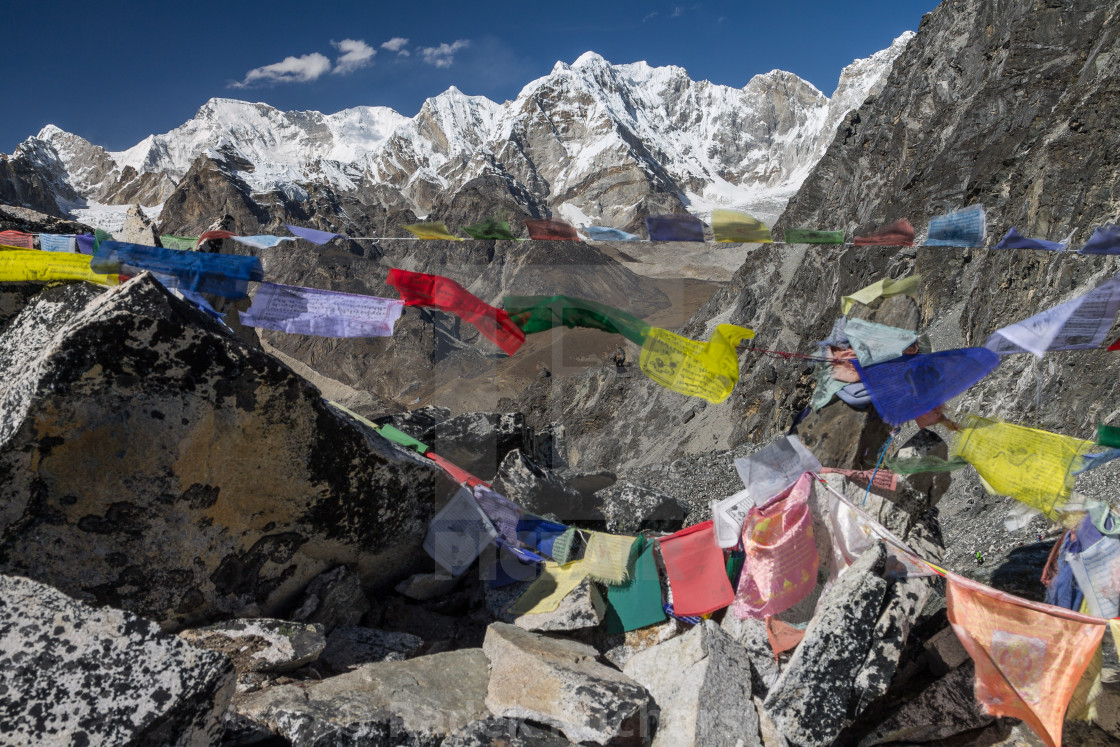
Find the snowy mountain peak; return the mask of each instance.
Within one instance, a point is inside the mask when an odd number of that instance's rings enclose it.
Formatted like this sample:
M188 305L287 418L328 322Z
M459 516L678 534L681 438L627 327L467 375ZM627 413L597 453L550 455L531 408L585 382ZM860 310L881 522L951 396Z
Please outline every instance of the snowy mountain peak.
M572 68L580 68L594 66L604 66L610 64L602 56L595 52L591 51L586 51L579 56L571 65Z

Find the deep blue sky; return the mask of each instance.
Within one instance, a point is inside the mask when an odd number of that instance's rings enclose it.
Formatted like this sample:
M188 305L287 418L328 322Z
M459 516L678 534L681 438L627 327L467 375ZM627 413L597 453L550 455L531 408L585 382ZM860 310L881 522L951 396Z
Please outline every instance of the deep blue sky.
M426 98L453 86L500 101L515 97L524 84L549 72L556 60L570 61L592 49L616 64L644 60L653 65L673 64L686 68L692 78L741 87L755 74L778 68L799 74L830 96L844 64L882 49L906 29L917 30L922 14L936 7L938 0L826 0L633 2L614 0L570 0L558 3L518 2L347 2L278 0L257 4L234 0L155 3L40 0L6 4L4 116L0 118L0 152L10 153L19 142L50 122L113 150L127 148L149 134L164 132L186 121L210 97L230 97L265 102L282 109L313 109L329 113L356 105L387 105L411 117ZM250 71L290 58L306 58L296 67L313 80L269 83L267 74L253 76L248 87L230 87L233 82L245 82ZM350 46L353 65L339 69L340 49L331 44L347 39L365 42ZM407 38L406 56L380 46L394 37ZM439 49L465 39L450 56ZM365 47L378 50L371 59Z

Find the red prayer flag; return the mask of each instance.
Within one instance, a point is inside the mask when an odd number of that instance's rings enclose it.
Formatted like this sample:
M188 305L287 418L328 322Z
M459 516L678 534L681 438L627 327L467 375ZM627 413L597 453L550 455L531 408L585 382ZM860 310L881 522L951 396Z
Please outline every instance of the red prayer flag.
M1107 348L1107 350L1112 351L1120 351L1120 337L1114 343Z
M234 232L223 230L213 230L204 232L199 236L196 242L196 248L206 241L215 240L221 240L231 238L235 236Z
M912 246L915 235L914 229L907 219L903 218L891 224L881 227L869 235L854 237L853 242L856 246L878 245L897 246Z
M430 307L453 313L471 324L510 356L525 342L525 333L513 323L506 311L486 304L453 280L442 276L410 272L392 268L388 275L388 282L398 290L406 305Z
M766 617L766 627L768 637L776 662L779 654L797 647L804 638L806 630L789 624L775 617Z
M34 249L34 235L14 230L0 231L0 245L12 247L16 247L28 249Z
M581 241L573 226L564 221L555 219L542 219L538 220L528 219L524 221L531 240L562 240Z
M489 487L489 484L466 471L444 458L429 450L425 456L431 459L443 469L457 482L472 488L478 485Z
M734 600L734 593L727 575L723 552L716 544L712 519L658 540L673 597L674 614L681 616L694 616L703 615L726 607Z

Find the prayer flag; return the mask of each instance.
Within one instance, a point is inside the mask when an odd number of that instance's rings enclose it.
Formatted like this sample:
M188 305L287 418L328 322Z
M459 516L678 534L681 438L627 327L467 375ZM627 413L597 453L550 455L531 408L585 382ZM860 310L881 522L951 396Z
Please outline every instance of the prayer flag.
M927 413L962 393L976 384L999 365L1000 357L986 348L964 348L933 353L904 356L865 368L856 363L856 368L877 410L884 420L893 425L899 425Z
M811 406L814 411L818 410L828 404L837 393L847 385L844 381L840 381L832 376L832 365L827 363L818 364L814 373L815 385L811 401Z
M423 544L424 550L441 566L454 576L458 576L468 569L484 548L495 541L499 534L481 510L469 490L461 487L451 499L433 518Z
M892 492L897 491L898 475L888 469L857 470L840 468L823 467L819 470L819 474L828 474L833 473L842 475L852 482L864 487L870 484L877 489Z
M236 238L233 232L226 230L210 230L202 233L197 240L197 245L200 245L205 242L210 241L223 241L221 240Z
M561 601L579 585L587 575L586 564L582 560L568 563L563 565L546 561L540 576L529 586L510 608L510 612L515 615L536 614L555 611L559 606Z
M1023 721L1050 747L1060 746L1063 721L1072 695L1103 636L1105 621L1052 606L1028 601L990 588L949 572L946 596L949 620L961 643L976 665L975 695L990 715L1018 718Z
M563 220L553 219L525 219L524 223L528 231L530 240L557 240L580 241L580 237L573 226Z
M86 281L108 286L119 285L119 277L115 274L101 274L91 270L91 257L80 254L71 254L22 249L0 250L0 282L29 282Z
M95 254L96 242L95 236L91 234L83 234L75 236L75 239L78 246L78 252L87 255L91 255Z
M916 297L921 279L921 275L913 275L896 281L886 277L850 295L841 298L841 313L847 316L855 302L869 307L879 299L902 295Z
M568 527L564 532L554 538L552 545L552 557L558 563L564 564L582 554L583 540L581 533L573 527Z
M645 218L646 227L651 241L680 242L704 242L704 224L698 219L688 214L673 214L667 215L649 216Z
M473 489L476 502L503 538L516 547L519 543L517 532L517 527L522 512L519 506L485 485L476 485Z
M406 305L431 307L452 313L476 327L479 331L510 356L524 343L525 333L511 321L507 312L484 303L453 280L442 276L410 272L394 268L388 272L388 283L397 288Z
M779 654L797 647L804 638L806 630L789 624L775 617L766 617L766 624L767 636L776 661Z
M1097 442L1103 446L1116 447L1120 447L1120 427L1109 426L1102 424L1098 424L1097 429Z
M683 616L704 615L726 607L734 600L734 592L728 578L722 550L716 544L713 523L711 520L681 530L667 537L663 537L658 540L673 598L673 604L676 614Z
M1107 348L1108 351L1120 351L1120 337L1116 341Z
M934 573L927 565L901 549L907 546L903 541L854 504L831 484L834 478L823 480L828 489L828 521L830 522L833 566L830 570L830 579L834 579L880 539L889 540L883 543L890 559L887 566L887 574L889 578L928 576Z
M391 336L395 323L400 316L404 305L400 300L261 282L249 309L239 313L242 325L291 333L343 338L360 337Z
M998 250L1007 249L1032 249L1054 251L1065 251L1067 247L1064 243L1055 242L1039 239L1034 239L1021 236L1015 227L1011 227L994 249Z
M684 395L701 397L713 403L720 403L730 395L739 377L738 355L736 347L740 341L754 337L753 330L730 324L719 324L708 342L694 341L661 328L651 327L642 346L639 361L642 372L659 384Z
M792 607L811 593L816 586L819 559L808 502L815 478L810 474L803 474L795 483L763 506L752 508L745 520L742 537L746 558L732 609L738 617L760 619L780 613Z
M924 246L979 247L984 246L986 231L986 215L982 205L977 204L944 215L933 217L930 221Z
M484 557L480 568L481 576L489 581L491 588L498 588L521 582L534 580L538 575L544 559L521 548L512 547L500 537L496 540L497 554Z
M967 414L953 446L952 456L959 456L972 464L992 492L1012 497L1042 511L1049 516L1066 501L1072 490L1074 482L1072 467L1081 456L1094 446L1092 442Z
M750 490L746 488L728 498L718 501L712 501L711 506L714 532L717 545L721 548L732 548L739 544L743 521L749 511L755 504L755 499L750 495Z
M561 295L551 296L507 296L503 298L503 307L515 324L526 334L542 332L559 325L571 328L580 327L596 329L621 335L639 345L644 344L650 326L634 315L593 301Z
M413 449L420 454L425 454L432 448L389 424L384 424L377 427L377 432L383 437L388 440L404 447Z
M853 242L856 246L883 245L890 246L912 246L915 234L914 230L908 220L904 218L892 223L881 227L869 235L854 237Z
M261 249L275 247L282 243L290 241L295 241L295 237L283 237L267 235L235 236L228 237L239 243Z
M1078 251L1082 254L1094 254L1103 255L1120 254L1120 225L1110 224L1098 227L1083 247Z
M114 237L110 234L100 229L95 229L94 234L94 241L93 245L95 254L101 243L107 241L113 241Z
M642 241L641 237L615 228L595 226L589 226L584 229L591 240L600 241Z
M759 220L743 212L717 209L712 211L712 228L716 242L770 243L772 240L769 228Z
M986 340L985 347L1002 355L1029 352L1040 358L1048 351L1099 347L1111 327L1120 308L1120 273L1091 291L1022 321L997 330Z
M295 226L286 223L285 227L294 235L318 245L323 245L335 238L346 238L342 234Z
M34 236L31 234L14 230L0 231L0 246L4 246L32 250L34 249Z
M918 338L918 334L912 331L858 319L850 319L845 328L845 332L861 366L870 366L900 357Z
M341 404L332 400L327 400L328 404L369 428L379 432L385 426L380 426Z
M518 523L517 530L520 541L530 547L535 548L546 555L553 556L553 543L561 535L568 530L568 526L529 514L523 514Z
M630 549L636 537L630 536L613 535L600 532L591 532L583 558L587 574L594 580L607 585L622 585L629 579L630 573L629 566L631 558Z
M488 218L480 222L461 229L474 239L479 240L515 240L516 238L512 233L508 221L504 219Z
M484 481L478 478L466 471L434 452L429 450L425 456L431 459L449 474L455 482L472 487L479 485L488 485Z
M733 463L748 492L753 498L756 505L763 505L772 498L782 493L799 480L804 473L820 471L821 465L817 459L800 441L796 435L790 435L776 440L753 454L735 459Z
M1079 587L1083 594L1089 613L1097 617L1112 618L1120 614L1120 541L1114 537L1103 537L1077 554L1069 553L1066 557Z
M75 235L63 235L41 234L39 235L40 249L44 251L61 252L69 252L73 253L77 252L77 244Z
M788 244L844 244L844 231L830 231L794 228L795 229L786 229L784 233L784 241Z
M244 298L247 294L248 281L263 281L262 262L256 257L215 253L182 252L168 249L113 241L101 242L91 262L91 269L101 272L123 271L127 274L135 274L147 270L164 275L160 280L169 287L216 295L232 299Z
M407 230L421 239L430 240L442 240L461 241L462 239L451 234L442 220L437 222L423 222L402 226Z
M201 294L189 290L175 289L171 291L188 302L195 305L206 314L219 321L224 325L224 319L226 314L218 312ZM159 274L153 274L162 284L164 282Z
M1115 459L1120 458L1120 449L1112 448L1100 452L1083 455L1073 468L1073 474L1078 475L1093 470Z
M159 238L160 243L164 248L183 251L190 251L195 249L199 241L199 237L185 237L170 235L161 235Z
M662 605L662 596L660 580L654 555L654 544L639 535L632 548L633 560L633 571L628 582L622 585L607 587L607 598L606 625L608 633L620 633L638 629L664 621L666 617Z

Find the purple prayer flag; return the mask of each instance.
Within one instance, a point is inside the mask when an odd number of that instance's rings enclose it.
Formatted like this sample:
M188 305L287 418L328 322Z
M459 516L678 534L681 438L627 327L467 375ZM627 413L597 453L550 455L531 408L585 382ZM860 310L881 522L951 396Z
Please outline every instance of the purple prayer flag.
M294 235L318 245L323 245L335 238L346 238L344 235L320 230L295 226L289 224L285 224L287 229Z
M704 223L693 216L685 214L668 215L649 216L645 220L648 233L651 241L698 242L704 242Z
M1120 225L1109 224L1098 227L1087 242L1078 252L1082 254L1113 255L1120 254Z
M515 546L520 544L517 533L517 526L522 514L521 507L484 485L476 485L474 489L474 496L477 503L487 517L505 540Z
M243 325L292 333L332 337L363 337L390 336L404 306L403 301L366 295L346 293L261 282L250 309L239 314Z
M1033 249L1053 251L1066 251L1066 245L1062 243L1024 237L1020 235L1015 227L1012 227L993 249Z
M78 252L88 255L92 255L95 253L96 243L96 237L92 234L81 234L76 236L76 240L78 248Z
M892 425L899 425L931 411L973 386L998 366L1001 359L999 355L985 348L965 348L926 354L906 355L878 364L862 368L856 360L852 361L876 408L884 420Z

